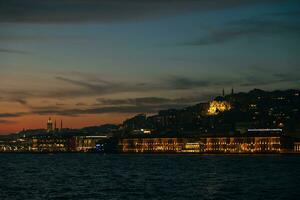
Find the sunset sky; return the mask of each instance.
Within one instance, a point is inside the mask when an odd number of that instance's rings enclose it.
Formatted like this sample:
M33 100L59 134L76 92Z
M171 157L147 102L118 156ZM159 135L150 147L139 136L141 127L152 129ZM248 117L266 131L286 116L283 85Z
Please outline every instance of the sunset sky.
M72 128L109 123L119 123L126 118L138 113L153 113L160 109L177 108L211 99L213 96L221 94L223 88L228 92L233 88L237 91L247 91L254 88L269 90L294 88L299 90L300 82L300 1L296 0L163 0L113 0L107 1L91 0L0 0L0 134L9 133L31 128L45 128L48 117L58 120L64 119L64 126Z

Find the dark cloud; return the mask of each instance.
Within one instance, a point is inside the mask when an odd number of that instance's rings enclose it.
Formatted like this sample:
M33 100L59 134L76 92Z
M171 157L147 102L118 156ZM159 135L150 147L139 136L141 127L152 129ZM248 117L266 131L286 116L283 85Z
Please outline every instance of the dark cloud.
M198 79L181 76L172 76L158 80L152 80L151 82L145 83L114 82L110 82L102 80L98 81L92 81L87 79L77 80L72 79L63 77L56 77L56 79L84 88L80 93L80 90L78 95L100 95L117 93L130 92L160 91L177 90L186 90L198 88L202 88L210 86L218 86L226 84L230 84L234 82L234 80L229 80L214 78L213 80L208 78L200 78ZM58 94L64 96L70 92L62 92L65 94ZM76 92L71 92L73 96ZM156 100L162 100L161 98Z
M0 89L0 92L2 92L6 94L8 96L4 97L0 97L0 101L5 102L16 102L22 105L27 105L28 103L25 97L24 96L24 92L22 92L23 96L18 94L18 93L13 92L11 93L5 91L1 91ZM26 94L25 96L27 96Z
M78 102L80 103L77 103L74 105L79 106L87 106L87 104L82 102Z
M84 76L82 80L77 80L69 78L59 76L55 79L81 87L85 89L84 91L80 91L84 94L90 93L91 94L98 95L115 93L128 92L133 92L142 91L146 89L151 89L147 84L143 83L133 83L111 82L99 79L97 80L84 79L87 77L85 77ZM78 92L74 91L73 90L72 94L76 94Z
M244 19L246 20L241 20L229 23L227 25L210 32L206 35L197 39L188 42L180 43L180 45L188 45L195 46L206 45L217 44L226 42L244 37L250 38L254 36L260 36L279 35L285 33L297 35L300 36L300 26L299 22L269 20L255 19Z
M173 77L166 79L165 88L175 90L200 89L206 88L231 87L235 86L236 87L250 87L266 85L270 85L280 83L295 83L300 81L300 74L296 71L293 73L272 73L268 70L258 67L257 69L249 73L245 74L238 74L234 77L215 77L211 78L209 77L200 79L196 79L184 77Z
M36 0L0 0L0 22L9 23L66 23L89 22L109 22L132 21L142 20L148 18L158 17L163 15L167 15L195 11L209 11L236 7L239 6L250 5L256 3L274 2L276 0L225 0L227 1L219 0L162 0L158 1L150 0L81 0L42 0L44 1Z
M136 98L118 99L112 99L98 98L97 101L102 104L105 105L148 105L157 104L168 103L172 100L169 99L157 97L144 97L140 98Z
M0 53L6 53L21 54L30 54L30 52L26 51L19 50L11 49L0 48Z
M295 11L279 12L277 12L267 13L266 16L277 17L300 17L300 10L297 11L296 9Z
M101 85L97 83L95 84L93 84L88 81L83 81L75 80L63 77L58 76L58 77L55 78L58 80L59 80L73 84L79 86L83 87L87 89L102 91L106 91L104 90L106 89L104 85Z
M26 114L48 115L55 114L55 115L76 116L84 114L93 114L116 113L153 113L163 109L174 108L180 108L184 107L193 103L199 103L202 99L199 97L193 96L195 97L171 99L170 98L154 97L148 97L121 99L114 99L98 98L97 100L98 104L89 106L88 108L82 109L81 108L63 109L62 107L56 106L31 107L31 111ZM79 103L75 106L79 106L83 105L87 106L86 104Z
M257 75L248 75L243 79L245 80L240 83L240 86L251 87L261 86L268 85L276 84L281 83L295 83L300 82L300 75L295 74L281 73L275 73L273 74L269 74L269 76L264 76L264 77Z
M116 99L98 98L97 100L100 104L101 105L129 105L133 106L142 105L146 106L157 105L162 105L166 104L178 106L176 105L186 105L192 103L199 102L204 99L202 98L204 97L199 97L179 98L175 98L175 99L159 97L141 97L139 98L134 98Z
M76 116L88 114L96 114L119 113L154 113L158 111L159 110L173 108L181 108L186 106L189 104L181 104L172 103L168 104L164 104L144 105L116 105L112 106L92 107L84 109L62 109L61 107L51 106L50 106L31 108L31 111L24 113L26 112L20 113L0 113L0 118L13 118L22 116L27 115L33 115L31 114L38 115L58 115L75 117Z
M83 109L72 108L70 109L66 109L60 106L41 106L37 107L31 106L27 106L30 111L21 113L4 113L0 114L0 118L6 118L19 117L19 116L35 114L36 115L53 115L74 116L78 116L84 114L95 114L118 113L154 113L159 110L173 108L181 108L193 104L201 102L204 98L194 96L193 97L170 99L171 98L156 97L146 97L127 99L111 99L99 98L96 100L100 103L97 106L93 105L87 108ZM85 104L79 104L75 106L83 105L88 106Z
M268 71L264 72L267 74L261 74L261 71L257 69L249 74L239 74L235 77L216 77L194 78L182 76L172 76L147 83L116 83L104 81L101 80L99 83L92 83L88 80L80 81L76 81L65 78L61 78L59 79L84 88L75 92L60 92L62 96L70 94L74 97L79 96L100 96L106 94L115 94L127 92L138 92L142 93L144 92L175 91L182 91L211 88L230 87L245 87L266 85L270 85L283 82L298 82L300 79L300 74L296 73L291 74L285 73L275 73L273 74ZM104 105L142 105L153 104L174 103L178 103L179 101L189 103L188 99L184 98L180 99L172 99L157 97L145 97L141 98L113 99L98 98L98 102ZM207 99L207 95L203 94L196 97L208 100ZM189 99L192 101L195 99Z
M222 85L231 85L236 80L221 78L210 79L209 77L205 78L198 78L198 79L181 76L171 76L156 80L151 80L147 83L141 82L115 82L92 78L82 76L77 79L59 76L60 77L55 77L57 80L62 81L74 87L67 87L56 89L57 88L52 88L40 90L12 89L0 89L0 92L8 96L4 99L0 99L2 101L12 101L17 102L29 108L31 108L26 99L35 98L42 98L61 99L85 97L101 96L109 94L134 93L153 93L163 91L182 91L207 88L209 86L218 87ZM135 104L156 103L174 103L174 100L167 99L156 97L146 97L148 98L123 99L119 102L115 102L116 104L123 103Z
M64 42L73 41L71 42L78 41L83 41L94 40L95 38L91 36L74 35L70 35L52 34L51 35L49 34L45 35L37 34L28 35L23 33L21 34L17 32L12 33L10 32L6 33L4 29L3 31L0 32L0 41L10 41L17 42L24 41L29 42L34 41L45 42L47 41L52 43L55 42ZM24 51L20 51L21 53L23 52L28 54L30 52Z
M18 117L22 116L26 114L25 112L19 112L15 113L0 113L0 118L11 118Z
M131 98L117 99L97 98L98 105L89 105L82 103L75 104L78 106L87 106L87 108L83 109L79 109L75 108L67 109L59 105L49 106L30 106L25 100L24 102L27 107L30 111L26 112L12 113L1 113L0 118L12 118L27 115L33 115L31 114L40 115L49 115L56 114L54 115L74 116L78 116L84 114L94 114L117 113L154 113L160 110L172 108L180 108L185 107L189 105L209 100L215 94L202 94L198 96L192 96L184 98L176 98L150 97Z
M11 124L16 123L16 122L8 120L0 119L0 124Z
M57 106L65 106L67 104L63 103L57 102L54 104Z
M187 106L187 105L166 104L161 104L163 105L142 105L122 106L114 106L98 107L83 109L64 109L66 110L58 109L48 109L35 111L33 112L34 114L45 115L49 115L51 114L69 116L75 116L87 114L96 114L117 113L154 113L158 111L159 110L173 108L181 108Z
M26 100L24 99L16 99L14 100L22 105L27 105L28 104Z
M212 82L211 81L203 80L198 80L190 78L177 76L176 77L172 77L167 80L167 83L171 89L189 89L194 88L205 87L212 84Z

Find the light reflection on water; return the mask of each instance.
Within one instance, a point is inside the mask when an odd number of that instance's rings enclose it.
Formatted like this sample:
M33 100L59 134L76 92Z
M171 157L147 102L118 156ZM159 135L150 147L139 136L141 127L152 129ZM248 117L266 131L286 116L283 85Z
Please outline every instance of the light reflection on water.
M300 156L294 155L259 155L255 156L245 155L212 155L208 156L198 155L110 155L88 154L0 154L0 199L273 199L298 199L300 184Z

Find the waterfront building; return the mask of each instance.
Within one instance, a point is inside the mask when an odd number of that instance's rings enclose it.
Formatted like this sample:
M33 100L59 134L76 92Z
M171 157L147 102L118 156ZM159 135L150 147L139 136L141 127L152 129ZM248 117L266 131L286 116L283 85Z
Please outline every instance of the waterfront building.
M102 141L103 140L107 139L107 136L100 136L96 135L98 136L76 136L75 139L75 144L76 148L75 150L79 152L87 152L92 151L96 149L96 145Z
M31 138L31 151L38 152L62 152L73 151L70 144L71 144L71 142L72 138L68 137L62 137L50 135L39 135L41 136L36 136Z
M178 138L134 138L130 139L121 139L119 142L119 147L121 151L121 152L128 153L168 153L168 152L172 153L177 152L181 152L183 147L185 143L184 139Z
M217 137L199 138L199 140L195 142L185 144L185 147L182 152L195 152L210 153L208 152L215 153L273 153L280 152L281 148L280 141L280 136L264 136L250 137L252 136L244 137Z
M300 142L294 142L294 152L300 153Z
M256 135L218 136L199 136L187 138L183 137L175 138L177 137L158 137L150 138L152 137L136 138L125 138L119 140L119 151L126 153L171 153L277 153L281 152L281 135L276 134L266 135ZM300 150L300 143L299 145L299 152Z
M31 150L30 140L29 140L22 138L17 138L13 140L1 141L0 142L0 152L26 152Z

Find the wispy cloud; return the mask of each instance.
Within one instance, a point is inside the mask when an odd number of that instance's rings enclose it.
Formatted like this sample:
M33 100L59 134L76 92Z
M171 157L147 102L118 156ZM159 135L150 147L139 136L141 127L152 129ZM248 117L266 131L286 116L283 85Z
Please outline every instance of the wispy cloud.
M203 11L201 12L230 8L258 3L273 2L276 0L245 0L241 1L237 0L216 1L206 0L184 0L162 0L158 1L148 0L116 0L112 1L108 0L76 0L72 1L66 0L25 0L21 1L17 0L0 0L0 22L13 23L65 23L92 22L104 22L108 23L112 22L133 21L141 20L149 18L153 18L165 15L195 11Z
M266 13L266 16L277 17L300 17L300 10L296 10L294 11L290 11L280 12L276 12Z
M267 85L271 85L281 83L300 83L300 74L296 74L278 73L270 74L270 75L271 76L262 78L261 76L253 75L249 75L245 77L245 81L240 83L240 86L251 87L257 87Z
M24 55L29 54L30 54L30 52L21 50L9 49L4 48L0 48L0 53L6 53L21 54L26 54Z
M6 120L5 118L14 118L27 115L54 115L69 116L73 117L81 115L94 114L98 114L121 113L154 113L158 111L163 109L176 108L181 108L186 106L189 104L157 104L153 105L122 105L95 107L92 106L88 108L82 109L76 109L78 108L70 109L63 109L59 107L52 106L48 106L36 108L34 108L30 111L22 113L0 113L0 118L4 118L5 119L0 119L4 121L3 122Z
M0 119L0 124L12 124L17 123L15 121L5 120L4 119Z
M209 32L205 35L197 39L185 42L179 43L179 45L184 45L197 46L217 44L222 43L241 38L246 37L260 36L279 35L284 33L298 35L300 34L300 26L299 21L289 21L269 19L268 18L264 19L258 18L254 18L250 19L246 19L234 21L220 27L218 27L214 30Z
M33 112L34 114L45 115L53 114L57 115L70 116L75 116L89 114L98 114L119 113L154 113L158 111L159 110L173 108L181 108L187 105L162 104L164 105L141 105L121 106L114 106L98 107L83 109L64 109L66 110L58 109L47 109L35 111Z
M28 114L24 112L18 112L16 113L0 113L0 118L11 118L18 117Z
M91 92L95 95L111 94L115 93L132 92L159 91L182 90L187 90L197 88L201 88L209 86L217 86L226 84L230 84L235 80L225 79L220 79L216 78L212 79L208 77L204 78L193 78L185 76L168 76L155 80L150 80L147 82L116 82L101 80L94 81L87 79L83 78L79 80L70 78L62 77L56 77L56 79L85 89L85 93Z
M29 103L24 99L16 99L14 100L22 105L27 105Z
M203 96L190 96L192 97L180 98L174 98L154 97L145 97L133 98L113 99L101 98L97 98L97 101L102 105L116 105L120 106L121 105L140 106L148 106L163 105L167 104L171 106L172 105L176 106L185 105L198 102L204 100ZM205 97L205 100L207 100L207 97Z
M179 90L186 89L197 88L201 87L205 87L214 83L212 81L208 81L203 79L196 79L180 76L174 76L167 79L166 82L170 89L181 89Z
M86 79L85 75L81 80L80 80L69 78L58 76L55 79L65 82L85 89L85 92L82 94L88 93L92 93L95 95L99 95L116 93L129 92L133 92L142 91L145 89L151 89L148 84L143 83L115 82L98 79L99 80L90 79Z

